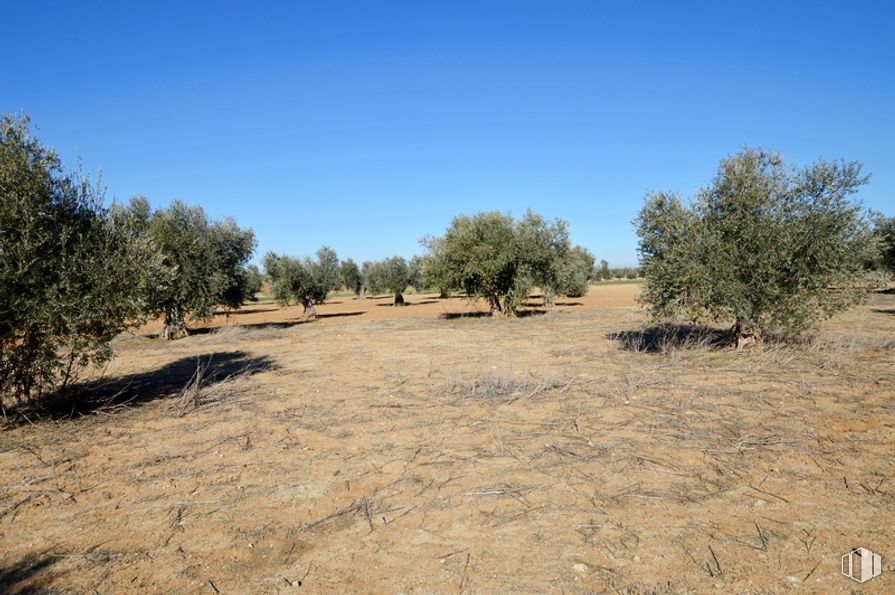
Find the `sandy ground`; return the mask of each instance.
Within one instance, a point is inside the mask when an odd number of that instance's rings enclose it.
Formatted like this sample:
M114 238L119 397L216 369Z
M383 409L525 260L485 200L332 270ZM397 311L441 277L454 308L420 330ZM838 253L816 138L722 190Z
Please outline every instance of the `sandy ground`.
M405 307L393 307L393 296L382 296L360 299L352 295L332 298L322 305L317 306L318 318L317 323L338 323L361 320L420 318L450 318L483 316L489 313L488 302L458 297L440 300L436 294L405 294ZM300 306L282 307L273 300L249 304L236 311L219 311L211 321L192 321L189 326L193 329L204 329L235 325L248 326L260 326L276 323L291 324L298 323L304 309ZM640 283L620 283L592 286L587 295L576 298L557 298L557 311L584 310L629 307L636 306L635 296L641 287ZM522 314L544 314L543 299L533 294ZM137 330L137 334L158 334L162 328L161 321L154 321Z
M739 354L697 338L685 349L645 331L646 317L631 301L636 285L596 287L587 297L544 315L499 320L451 316L473 306L410 296L422 303L401 309L347 299L320 308L321 315L363 311L294 325L299 310L273 310L269 303L232 317L226 327L169 344L143 335L119 339L107 386L72 407L83 415L9 427L0 436L0 591L113 593L492 592L648 593L895 592L895 295L882 295L826 324L811 346L771 346L760 353ZM859 545L883 554L884 574L862 585L840 575L840 556Z

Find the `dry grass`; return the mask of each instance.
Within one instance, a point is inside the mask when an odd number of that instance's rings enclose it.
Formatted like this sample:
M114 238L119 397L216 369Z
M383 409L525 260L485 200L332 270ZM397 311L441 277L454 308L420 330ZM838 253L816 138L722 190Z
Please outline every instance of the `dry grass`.
M831 321L813 342L772 344L762 352L740 353L716 346L711 329L656 341L638 309L579 311L513 320L407 318L273 327L233 327L169 345L139 337L122 341L108 381L138 396L109 411L16 426L0 434L0 580L7 593L33 589L111 592L572 592L669 593L710 591L752 593L847 590L853 585L839 575L839 556L859 544L885 555L895 550L895 464L891 457L895 423L894 296L878 295L867 305ZM890 567L869 586L891 593L895 574Z

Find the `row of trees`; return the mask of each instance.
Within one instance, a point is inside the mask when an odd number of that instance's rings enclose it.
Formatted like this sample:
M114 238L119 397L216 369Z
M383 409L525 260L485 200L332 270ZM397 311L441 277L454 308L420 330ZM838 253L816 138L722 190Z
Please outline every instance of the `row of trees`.
M261 288L262 272L247 264L255 247L254 235L231 220L212 221L201 208L174 201L168 208L153 210L145 197L105 209L102 189L80 174L64 171L57 155L30 134L28 118L4 117L0 123L0 405L8 394L23 400L68 385L84 367L108 361L113 336L156 315L164 318L163 337L170 340L185 335L187 318L207 318L221 305L236 309ZM884 271L895 272L895 218L866 214L848 198L868 181L857 162L817 162L805 168L791 167L775 154L749 149L722 161L714 181L687 204L671 193L650 193L636 222L642 269L621 270L625 277L646 276L642 299L657 319L728 320L736 342L759 341L768 330L801 331L862 299ZM359 294L388 292L400 306L407 287L436 289L444 296L456 291L488 301L492 314L514 314L536 286L549 306L557 295L583 296L589 282L620 274L569 239L567 224L527 211L520 220L496 211L456 216L442 236L425 238L426 255L408 261L397 256L359 266L323 246L312 259L267 253L262 262L274 297L285 303L301 303L307 320L333 289L344 286Z
M437 289L444 298L454 291L488 300L492 314L514 314L535 286L543 290L545 303L552 306L557 295L576 297L586 293L589 282L601 278L601 270L595 268L595 258L584 247L571 245L566 223L560 219L549 221L530 211L517 221L507 214L486 212L456 217L444 236L425 238L426 255L409 260L396 256L358 266L353 260L339 261L334 251L323 246L313 258L300 259L270 252L264 256L264 269L274 297L284 304L303 304L303 319L314 319L317 304L321 304L332 289L344 287L363 297L368 293L393 295L396 307L404 304L404 293L410 286L419 292L425 287ZM608 262L601 262L608 277Z
M221 304L236 307L259 289L259 276L245 267L256 244L252 231L239 228L233 220L211 221L201 208L174 202L166 209L152 210L146 198L133 198L128 205L105 208L102 188L79 173L65 172L56 153L31 135L28 118L7 116L0 120L0 336L0 408L8 395L24 400L67 386L87 365L104 363L111 357L110 340L124 330L156 316L164 316L164 338L183 336L186 316L207 317Z

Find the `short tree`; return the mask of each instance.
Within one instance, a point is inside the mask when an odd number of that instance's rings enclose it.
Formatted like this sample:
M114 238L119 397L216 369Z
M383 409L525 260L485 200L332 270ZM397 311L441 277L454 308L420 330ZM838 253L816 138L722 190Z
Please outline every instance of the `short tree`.
M394 296L394 306L404 306L404 301L403 293L411 283L409 266L403 257L394 256L377 262L365 263L365 281L372 292L377 293L387 292Z
M340 279L343 286L347 289L354 292L357 296L362 297L363 283L363 279L359 266L351 259L347 259L340 264Z
M429 250L423 262L424 275L438 288L463 290L468 296L480 296L488 301L492 315L501 313L512 314L527 296L530 288L530 278L520 251L514 221L510 215L497 212L482 212L471 216L461 215L455 217L443 236L439 238L429 238L425 241Z
M639 251L647 282L640 296L658 319L683 316L692 320L731 320L731 334L739 346L760 341L767 330L802 331L863 298L867 289L864 267L872 242L859 205L850 203L848 197L868 181L857 162L817 162L803 170L787 167L779 156L759 150L748 149L722 161L712 185L700 191L693 205L685 206L677 196L660 193L650 194L635 223L640 240Z
M265 255L263 264L275 298L286 306L297 302L303 306L302 321L316 320L316 305L324 303L329 292L338 288L341 280L339 262L335 252L324 245L316 252L316 259L304 258L303 260L270 252Z
M599 272L597 278L604 280L609 280L611 277L611 272L609 267L609 263L605 259L601 259Z
M580 246L574 246L560 265L557 279L556 290L557 294L569 297L580 297L586 295L594 269L595 258L588 250Z
M170 341L187 335L186 319L200 319L212 318L217 307L239 308L251 295L251 281L244 268L254 251L255 241L253 231L239 228L233 219L228 218L221 221L210 221L202 207L188 205L178 200L173 201L168 208L150 212L147 199L135 196L126 207L119 207L114 216L142 225L142 233L154 246L161 258L161 266L154 269L145 297L149 314L164 317L162 337Z
M67 387L87 365L104 363L112 356L110 341L130 324L139 320L144 305L141 301L146 271L153 256L132 228L109 217L103 206L102 190L81 176L65 172L57 155L30 134L28 117L5 116L0 121L0 410L9 397L19 401L40 397L47 392Z

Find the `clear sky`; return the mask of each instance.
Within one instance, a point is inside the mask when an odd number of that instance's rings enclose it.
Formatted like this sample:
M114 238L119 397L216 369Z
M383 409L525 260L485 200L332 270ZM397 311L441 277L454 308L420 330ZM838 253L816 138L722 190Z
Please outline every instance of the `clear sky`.
M569 221L573 239L616 266L636 264L636 240L631 224L647 190L671 190L688 196L711 179L720 158L748 145L772 149L802 165L818 157L860 159L874 178L859 196L866 206L895 215L895 2L596 2L455 1L361 2L57 2L2 0L0 112L28 112L43 141L56 148L71 168L80 156L89 173L100 170L111 200L143 193L158 207L177 197L202 206L215 217L231 215L257 233L260 254L269 249L301 256L325 244L356 260L420 253L419 238L442 232L454 214L495 209L520 214L527 208Z

